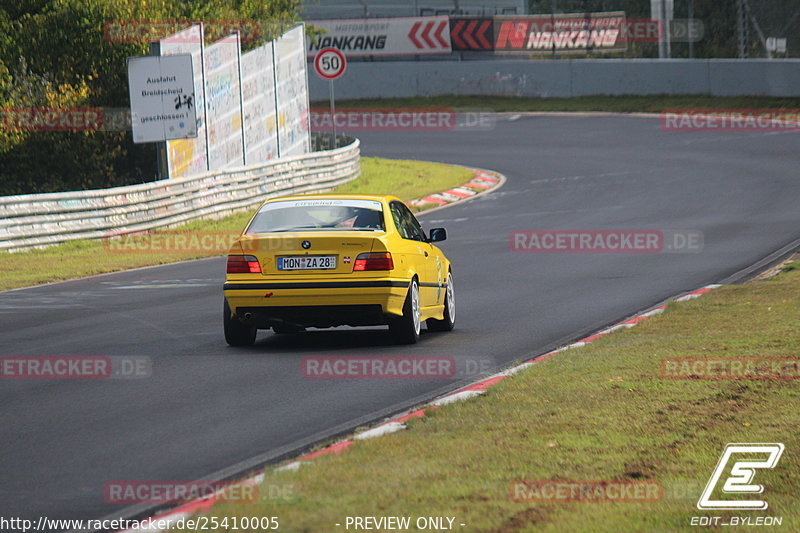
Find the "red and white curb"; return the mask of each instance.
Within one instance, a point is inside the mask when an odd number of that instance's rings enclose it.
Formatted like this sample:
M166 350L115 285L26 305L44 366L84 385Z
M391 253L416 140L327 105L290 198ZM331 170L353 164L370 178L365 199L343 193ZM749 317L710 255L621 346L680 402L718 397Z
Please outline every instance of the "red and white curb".
M417 199L409 201L408 204L413 207L420 207L432 204L436 205L440 207L471 198L492 190L498 187L504 183L504 179L501 175L478 169L472 169L474 174L472 179L468 182L460 186L442 192L436 193Z
M347 437L329 446L302 456L295 460L279 467L275 470L292 470L322 455L341 453L355 441L385 435L405 428L405 422L412 418L424 417L426 410L481 395L489 388L506 378L519 372L524 369L567 350L584 346L619 329L632 327L652 316L663 312L667 304L663 304L606 328L570 344L538 356L438 398L418 408L414 409L382 423L362 433ZM684 301L696 298L720 286L719 284L711 284L671 300L678 301Z
M161 514L139 520L140 523L145 523L144 526L136 528L123 530L119 533L128 533L155 532L166 531L174 527L179 520L184 519L201 512L208 512L216 504L218 499L222 499L222 496L233 487L258 486L263 482L265 475L263 471L244 480L232 483L216 491L210 495L187 503Z
M592 334L568 345L535 357L431 401L422 406L405 412L362 432L348 436L326 447L307 453L292 461L277 467L266 467L279 471L295 470L321 456L341 454L356 441L382 436L405 429L407 420L424 417L427 411L448 404L472 398L484 394L486 390L503 380L529 367L567 350L582 347L619 329L632 327L652 316L662 313L666 307L665 303ZM153 532L167 530L179 520L200 512L209 510L227 489L222 489L205 498L193 501L149 519L153 522L160 522L166 526L159 528L155 527L125 530L125 533L147 531ZM722 285L712 284L669 300L681 302L696 298ZM265 476L266 469L256 475L231 485L247 485L260 484Z

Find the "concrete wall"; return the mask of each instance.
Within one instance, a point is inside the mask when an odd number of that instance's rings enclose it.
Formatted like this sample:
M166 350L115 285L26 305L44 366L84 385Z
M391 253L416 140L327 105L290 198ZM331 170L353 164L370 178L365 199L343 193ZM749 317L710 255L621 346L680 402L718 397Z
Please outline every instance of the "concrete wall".
M613 95L636 94L705 94L719 96L752 95L779 96L800 96L800 60L622 60L605 59L601 60L577 60L539 61L517 60L350 62L342 78L335 81L336 99L360 99L364 98L430 96L446 94L548 97L564 97L603 94ZM310 97L312 101L327 100L329 86L309 68Z

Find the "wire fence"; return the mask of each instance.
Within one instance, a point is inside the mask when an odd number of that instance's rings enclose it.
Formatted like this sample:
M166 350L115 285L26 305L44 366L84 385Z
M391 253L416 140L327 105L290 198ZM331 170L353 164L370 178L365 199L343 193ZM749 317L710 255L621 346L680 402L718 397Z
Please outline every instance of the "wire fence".
M672 20L679 22L673 25L670 58L771 58L800 57L800 2L793 0L667 0L667 6L672 5ZM628 19L644 19L655 18L657 2L637 0L529 0L529 13L544 14L552 13L554 6L557 13L575 13L624 11ZM658 57L658 43L633 42L625 55L632 57ZM698 38L689 40L684 32L688 20L692 20L703 29Z

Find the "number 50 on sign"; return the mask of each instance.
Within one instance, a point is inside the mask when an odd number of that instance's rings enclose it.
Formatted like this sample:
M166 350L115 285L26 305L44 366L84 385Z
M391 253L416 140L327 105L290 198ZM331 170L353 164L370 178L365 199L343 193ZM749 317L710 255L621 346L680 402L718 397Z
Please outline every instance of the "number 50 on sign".
M319 76L327 80L333 80L341 76L344 72L346 68L346 60L344 54L336 48L329 47L321 50L316 54L314 61L314 66L315 70Z

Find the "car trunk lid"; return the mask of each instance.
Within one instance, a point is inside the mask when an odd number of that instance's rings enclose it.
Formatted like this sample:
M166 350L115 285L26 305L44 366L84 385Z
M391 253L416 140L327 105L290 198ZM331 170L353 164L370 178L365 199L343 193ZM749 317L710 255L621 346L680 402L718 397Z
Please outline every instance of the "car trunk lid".
M356 258L359 254L372 251L379 236L385 233L381 231L306 231L308 232L272 233L243 235L240 241L244 254L256 256L261 265L262 275L267 276L340 275L352 273Z

